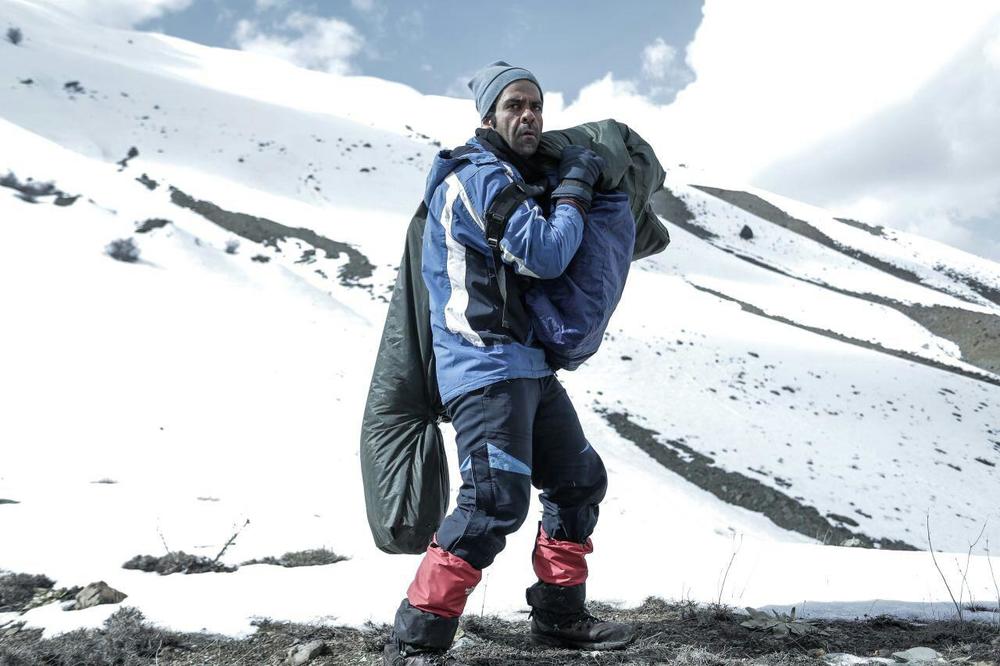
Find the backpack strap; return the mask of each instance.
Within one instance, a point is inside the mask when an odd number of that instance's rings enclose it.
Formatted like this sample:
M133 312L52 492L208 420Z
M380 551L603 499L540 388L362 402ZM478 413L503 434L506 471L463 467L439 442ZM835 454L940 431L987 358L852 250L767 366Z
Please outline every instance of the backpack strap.
M544 187L513 181L495 196L485 214L485 231L487 243L493 252L495 262L496 274L502 304L501 315L502 326L513 332L523 339L527 331L514 331L515 323L509 315L512 287L513 280L508 281L507 266L503 263L500 243L510 218L514 211L529 198L541 195L546 191Z
M480 152L475 148L467 144L463 144L455 148L450 151L450 159L459 159L475 152Z
M486 236L488 245L496 252L499 248L499 242L503 235L507 224L514 211L529 198L539 196L545 192L545 187L532 185L516 181L513 181L496 195L485 214Z

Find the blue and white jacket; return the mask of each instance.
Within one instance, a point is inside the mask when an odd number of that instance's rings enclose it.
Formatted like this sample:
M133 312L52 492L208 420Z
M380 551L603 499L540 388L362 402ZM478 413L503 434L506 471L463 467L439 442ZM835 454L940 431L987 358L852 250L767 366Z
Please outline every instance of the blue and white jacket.
M439 389L444 403L466 392L506 379L543 377L553 373L531 328L523 340L516 340L501 324L502 301L497 283L493 252L486 241L484 216L495 196L514 180L524 181L513 165L499 159L473 138L467 143L476 150L454 159L448 149L437 154L428 176L424 198L428 210L422 249L422 274L429 293L432 333ZM511 265L518 275L549 280L563 273L580 244L584 222L581 212L572 204L560 203L547 219L535 201L529 198L511 214L500 244L503 261Z

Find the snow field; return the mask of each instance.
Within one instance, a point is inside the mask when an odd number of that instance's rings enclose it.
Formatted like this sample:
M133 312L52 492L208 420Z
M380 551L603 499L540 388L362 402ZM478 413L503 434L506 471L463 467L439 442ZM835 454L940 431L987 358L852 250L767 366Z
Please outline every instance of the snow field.
M0 568L49 575L64 587L102 580L125 592L151 621L176 629L245 634L253 617L352 624L389 621L419 560L376 551L365 520L358 457L360 419L404 232L422 191L425 168L438 147L464 142L475 120L467 101L421 96L407 87L370 78L321 75L248 54L203 47L175 39L84 25L27 0L0 0L27 37L22 48L0 47L0 172L48 181L81 198L66 208L25 202L0 188L0 311L8 325L1 330L0 496L20 503L0 505ZM634 604L651 595L746 605L839 601L861 613L881 609L880 598L921 603L948 599L928 554L840 548L779 528L762 515L729 505L657 464L609 426L599 410L626 411L640 424L711 457L715 465L759 480L821 511L855 519L858 531L924 546L923 519L929 511L936 547L962 554L983 524L996 545L995 467L1000 462L997 387L859 348L756 316L694 287L711 288L797 322L959 365L954 347L890 310L755 268L671 226L674 244L662 255L636 264L602 352L577 373L561 373L588 435L609 469L611 485L597 532L588 585L592 598ZM757 235L751 254L794 275L909 302L971 305L865 267L695 190L689 173L669 182L705 224L728 240L747 222ZM224 250L234 235L170 201L169 185L219 206L350 243L376 266L364 289L345 287L335 276L344 259L300 263L307 244L289 240L276 249L241 240L235 255ZM223 558L227 564L321 546L352 558L336 564L295 570L256 564L230 574L158 576L120 568L133 555L179 550L211 557L249 520ZM527 520L469 599L468 611L519 616L531 575L529 554L540 506L534 501ZM101 623L116 606L66 613L53 606L32 610L23 619L52 633ZM977 599L990 599L993 588L984 557L973 556L968 584ZM130 235L142 249L139 263L127 264L106 257L105 244ZM933 266L937 245L907 240L922 266ZM169 219L167 227L135 235L135 223L151 218ZM813 213L771 198L790 213L820 225ZM954 555L944 555L946 573L957 590ZM954 264L996 276L996 265L960 263ZM161 184L152 192L134 180L143 172ZM140 153L122 171L117 164L133 145ZM873 236L872 253L891 252ZM454 456L451 431L445 427L448 456ZM86 92L66 91L76 79ZM942 262L957 257L941 247Z

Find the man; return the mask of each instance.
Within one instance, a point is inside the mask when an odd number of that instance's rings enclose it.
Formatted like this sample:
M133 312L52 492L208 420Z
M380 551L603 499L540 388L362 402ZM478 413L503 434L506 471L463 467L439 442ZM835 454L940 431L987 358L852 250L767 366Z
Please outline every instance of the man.
M542 174L530 160L538 149L542 128L543 91L531 71L499 61L481 70L470 83L483 125L463 148L439 153L428 176L425 199L428 210L424 235L422 273L429 292L437 376L443 402L455 428L462 483L455 510L443 520L396 614L393 636L383 653L386 665L444 664L467 598L504 545L506 536L519 528L527 516L531 484L542 490L543 515L531 560L539 581L526 590L532 613L531 637L539 643L583 649L610 649L624 646L634 637L630 626L596 620L585 609L586 554L593 551L590 538L608 482L603 462L586 439L569 398L546 362L544 349L536 341L516 289L519 280L555 278L564 271L579 246L592 194L605 162L597 154L575 145L563 151L556 175ZM489 212L511 183L547 181L552 194L524 200L512 211L494 248L488 242Z

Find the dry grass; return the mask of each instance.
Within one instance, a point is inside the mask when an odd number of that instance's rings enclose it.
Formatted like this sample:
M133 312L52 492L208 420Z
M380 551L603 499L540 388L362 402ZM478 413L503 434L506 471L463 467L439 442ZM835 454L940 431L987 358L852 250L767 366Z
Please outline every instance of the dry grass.
M308 566L317 566L331 564L350 559L345 556L340 555L324 548L284 553L279 559L271 556L249 560L240 564L244 566L262 564L275 565L290 568Z
M206 557L188 554L182 551L172 551L162 556L138 555L123 564L123 568L157 573L161 575L167 575L175 573L189 574L215 572L219 573L223 572L227 573L235 571L236 567L228 566Z
M54 582L50 579L43 575L38 575L15 573L6 573L0 572L0 612L21 612L33 598L39 589L49 590L54 586Z

